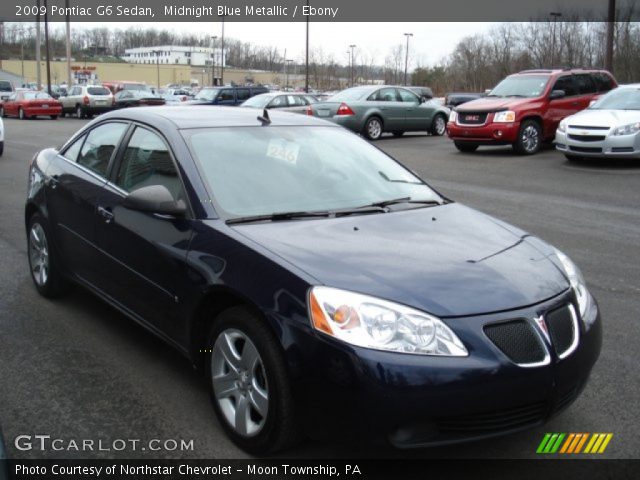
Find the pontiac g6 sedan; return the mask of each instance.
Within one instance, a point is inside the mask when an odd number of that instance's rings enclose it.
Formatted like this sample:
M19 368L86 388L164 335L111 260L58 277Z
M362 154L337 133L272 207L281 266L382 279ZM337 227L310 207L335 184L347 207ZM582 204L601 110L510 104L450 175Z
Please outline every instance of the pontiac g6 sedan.
M37 290L47 298L63 294L72 283L81 285L179 350L205 373L217 419L234 442L249 452L276 451L292 444L304 433L323 438L380 438L398 447L415 447L484 438L539 425L572 403L584 386L601 348L601 324L598 308L577 266L561 251L519 229L444 197L399 163L364 140L328 121L289 113L213 107L196 115L185 107L141 108L107 113L84 127L60 148L42 150L31 162L25 217L30 271Z

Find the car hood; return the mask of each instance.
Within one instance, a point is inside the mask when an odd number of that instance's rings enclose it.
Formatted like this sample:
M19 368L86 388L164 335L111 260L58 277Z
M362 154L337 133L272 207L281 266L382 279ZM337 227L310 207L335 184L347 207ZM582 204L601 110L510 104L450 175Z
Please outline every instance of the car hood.
M640 122L640 111L636 110L584 110L567 118L567 125L586 126L609 127L615 127L637 122Z
M485 97L473 100L464 103L455 108L456 111L461 112L491 112L504 110L518 107L520 105L531 102L532 98L500 98Z
M532 242L496 219L459 204L450 204L442 206L340 218L238 225L231 228L304 271L325 285L375 296L408 305L442 317L461 316L509 310L538 303L565 291L569 286L565 277L549 258L550 249L543 253L539 240Z

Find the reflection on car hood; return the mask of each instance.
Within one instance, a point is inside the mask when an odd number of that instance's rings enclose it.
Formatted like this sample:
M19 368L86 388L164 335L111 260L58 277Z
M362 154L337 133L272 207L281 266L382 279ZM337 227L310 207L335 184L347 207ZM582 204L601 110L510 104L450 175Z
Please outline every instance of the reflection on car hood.
M534 99L530 98L520 98L516 97L504 98L484 97L466 102L455 108L456 111L461 112L491 112L515 108L522 104L529 103Z
M590 110L584 110L567 118L567 125L587 126L610 127L615 127L625 125L636 122L640 122L640 111L636 110Z
M232 228L303 270L325 285L368 294L406 304L442 317L478 314L513 309L537 303L561 293L570 286L565 277L541 250L501 222L462 205L451 204L443 206L340 218L239 225Z

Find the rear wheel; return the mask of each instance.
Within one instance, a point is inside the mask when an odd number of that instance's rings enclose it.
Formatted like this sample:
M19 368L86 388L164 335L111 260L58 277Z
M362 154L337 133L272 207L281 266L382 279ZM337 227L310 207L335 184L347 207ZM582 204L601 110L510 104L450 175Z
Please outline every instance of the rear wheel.
M477 144L462 142L456 142L458 141L454 142L455 147L461 152L469 153L474 152L477 150L478 146Z
M0 156L4 155L3 154L4 146L4 142L2 141L0 141Z
M30 218L28 229L28 256L31 274L32 279L39 293L44 296L50 298L58 297L68 291L70 284L61 273L59 260L52 246L51 239L47 222L41 214L36 213Z
M84 118L84 112L81 106L79 104L76 108L76 116L79 120L80 119Z
M445 134L446 130L446 120L445 116L441 114L437 114L434 119L430 131L430 133L435 136L441 136Z
M538 122L531 120L525 120L521 125L516 142L513 145L514 150L519 154L524 155L531 155L537 153L540 149L542 145L542 129Z
M382 134L383 130L383 125L382 120L378 117L373 117L369 118L365 124L364 131L365 136L370 140L376 140L380 138Z
M22 108L20 108L19 111L18 116L20 120L24 120L28 118L26 114Z
M221 313L214 322L209 338L207 351L207 377L214 409L220 422L228 435L238 446L251 453L273 452L291 445L299 438L288 370L279 344L269 327L257 316L244 307L235 307Z

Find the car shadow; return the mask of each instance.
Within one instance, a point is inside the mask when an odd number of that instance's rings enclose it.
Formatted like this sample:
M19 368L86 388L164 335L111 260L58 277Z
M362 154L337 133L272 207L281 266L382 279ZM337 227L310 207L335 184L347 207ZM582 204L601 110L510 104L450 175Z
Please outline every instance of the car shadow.
M578 157L574 159L566 159L565 166L569 168L580 169L587 169L591 171L609 171L613 169L620 171L640 171L640 159L599 158Z

